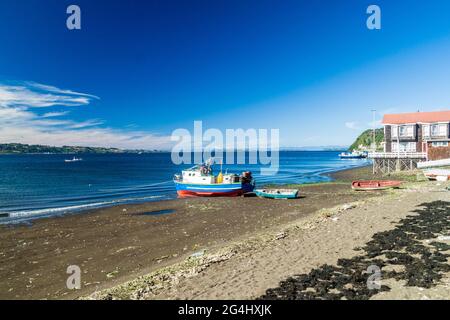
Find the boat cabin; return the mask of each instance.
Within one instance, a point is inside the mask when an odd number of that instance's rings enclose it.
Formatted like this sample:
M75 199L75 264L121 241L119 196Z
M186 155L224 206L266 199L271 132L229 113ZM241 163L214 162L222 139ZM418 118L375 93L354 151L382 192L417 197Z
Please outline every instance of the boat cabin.
M184 182L199 184L211 184L215 182L215 178L214 175L210 174L211 175L205 175L200 172L201 171L195 170L184 170L186 171L182 171L182 177Z
M227 184L236 183L240 183L241 181L239 176L235 174L229 174L225 173L225 174L220 173L215 176L210 166L203 165L201 166L196 166L187 170L182 170L182 180L184 183L199 184L215 184L220 183Z

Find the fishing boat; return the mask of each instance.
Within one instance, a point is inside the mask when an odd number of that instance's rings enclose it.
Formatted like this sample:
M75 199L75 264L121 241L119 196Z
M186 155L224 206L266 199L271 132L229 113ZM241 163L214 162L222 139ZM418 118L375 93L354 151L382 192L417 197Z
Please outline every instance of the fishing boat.
M294 199L298 197L299 190L295 189L257 189L259 190L255 190L255 194L259 197L275 199Z
M342 159L360 159L367 158L367 153L363 152L355 151L351 152L343 152L339 154L339 157Z
M254 190L255 182L252 176L251 172L244 172L240 175L229 173L222 173L222 168L217 175L214 174L213 169L213 161L210 160L205 163L182 171L181 175L178 174L174 176L174 181L179 197L206 197L229 196L239 196Z
M358 191L366 191L383 190L393 188L399 188L402 183L401 181L389 180L360 180L356 181L352 181L352 189Z
M68 162L76 162L84 160L82 158L78 158L74 157L71 159L67 159L63 160L67 163Z
M446 181L450 179L450 170L448 169L434 169L430 170L425 170L423 171L425 176L430 180L433 180Z

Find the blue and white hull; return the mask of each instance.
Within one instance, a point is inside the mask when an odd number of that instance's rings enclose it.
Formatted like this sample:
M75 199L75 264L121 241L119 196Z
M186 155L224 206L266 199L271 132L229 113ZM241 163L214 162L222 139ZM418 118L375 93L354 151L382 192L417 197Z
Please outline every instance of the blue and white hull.
M216 196L239 196L243 194L248 192L252 192L254 188L254 184L248 183L213 184L198 184L186 183L174 181L176 186L177 194L181 197L199 197L203 196L207 197Z

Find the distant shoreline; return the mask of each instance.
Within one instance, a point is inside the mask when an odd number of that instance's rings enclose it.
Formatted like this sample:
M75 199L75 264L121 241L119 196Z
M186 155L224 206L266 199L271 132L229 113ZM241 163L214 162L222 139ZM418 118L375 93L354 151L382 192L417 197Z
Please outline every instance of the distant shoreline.
M0 143L0 154L119 154L128 153L133 154L154 153L158 153L162 150L152 149L153 150L145 149L123 149L111 147L99 147L77 146L60 146L38 145L34 145L18 143Z
M140 154L139 152L97 152L99 153L93 152L78 152L58 153L16 153L12 152L10 153L6 153L0 152L0 155L113 155L134 154ZM150 151L146 151L148 152L142 152L141 154L146 154L165 153L170 153L170 151L154 151L156 152Z
M37 152L33 153L23 152L0 152L0 155L76 155L103 155L101 154L107 155L111 155L134 154L150 154L171 153L171 151L163 150L159 151L132 151L110 152L53 152L55 153L49 152ZM302 149L296 150L286 149L282 149L278 152L342 152L347 150L345 149L335 149L337 150L326 149L322 150L318 149ZM236 150L233 152L243 152L240 150ZM248 151L248 150L244 152L255 152L253 151ZM228 152L224 150L223 152Z
M34 144L36 145L17 143L0 143L0 155L5 154L28 154L32 155L37 154L135 154L168 153L172 152L168 150L150 149L124 149L112 147L100 147L78 146L54 146ZM299 152L303 151L308 152L339 152L348 150L348 147L344 146L311 146L309 147L285 147L279 148L278 152ZM216 152L251 152L268 151L266 150L231 150L223 149ZM193 153L204 152L204 150L199 151L192 151Z

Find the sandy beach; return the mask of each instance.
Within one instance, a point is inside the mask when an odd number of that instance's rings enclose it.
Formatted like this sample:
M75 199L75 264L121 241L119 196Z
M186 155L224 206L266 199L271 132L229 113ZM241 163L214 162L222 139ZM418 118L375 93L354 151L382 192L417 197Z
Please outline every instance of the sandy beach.
M450 298L449 277L448 242L439 242L438 237L447 235L450 229L448 220L450 193L444 190L444 185L422 181L417 183L415 176L401 177L407 180L403 189L380 192L353 192L348 182L355 178L371 177L370 167L337 172L333 176L336 182L300 186L301 199L277 201L250 197L181 199L105 208L74 215L36 220L30 225L2 226L0 233L0 299L71 299L75 298L116 299L257 299L318 298L320 294L331 299L342 298ZM367 264L379 265L385 277L382 289L368 292L360 286L365 278L360 275L367 268ZM381 258L374 253L374 245L383 256L386 248L379 248L380 235L384 232L404 245L397 251L403 253L401 257L390 255ZM79 266L82 273L80 290L66 289L67 268L70 264ZM412 263L428 277L421 282L420 275L403 270L408 266L405 260ZM406 223L413 226L407 234L417 235L405 240L398 234ZM428 215L436 211L440 213L435 219L409 220L411 216ZM347 273L346 277L335 279L336 275ZM408 260L409 253L415 260ZM359 274L361 279L352 279Z

